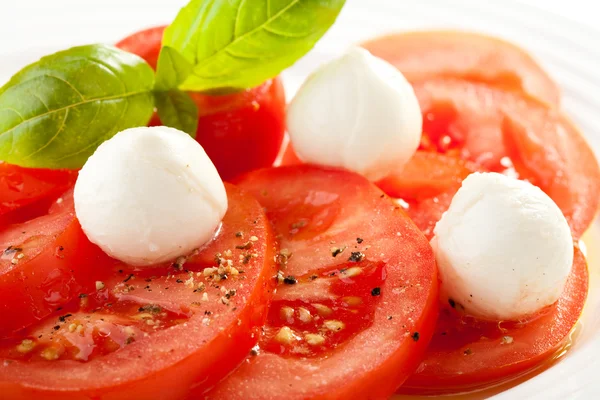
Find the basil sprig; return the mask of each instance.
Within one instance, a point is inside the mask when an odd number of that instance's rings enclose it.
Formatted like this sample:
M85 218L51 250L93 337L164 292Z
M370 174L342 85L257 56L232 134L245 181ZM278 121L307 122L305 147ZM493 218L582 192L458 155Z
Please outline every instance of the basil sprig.
M162 123L195 135L198 123L198 108L185 91L217 92L237 90L256 86L277 75L307 53L336 20L345 0L192 0L180 12L165 33L158 62L156 79L150 66L141 58L113 47L99 44L76 47L47 56L23 69L0 89L0 160L26 167L55 168L80 168L100 144L122 130L147 124L156 105Z
M346 0L230 0L226 1L214 0L193 0L183 8L165 32L162 44L176 50L192 67L187 77L177 84L180 89L192 91L210 91L218 89L242 89L256 86L277 75L307 53L332 25L335 21ZM158 80L162 79L161 75L169 73L167 69L158 72ZM170 56L165 52L161 52L160 58Z
M151 67L141 58L113 47L98 44L76 47L47 56L23 69L0 89L0 160L26 167L65 168L80 168L99 145L120 131L131 127L147 125L154 108L152 92L154 84L154 74Z
M155 96L157 111L162 124L171 127L181 130L195 137L197 129L199 114L197 106L187 93L180 91L176 89L187 77L191 73L193 66L175 50L165 45L161 50L157 66L157 76L155 86L156 91Z

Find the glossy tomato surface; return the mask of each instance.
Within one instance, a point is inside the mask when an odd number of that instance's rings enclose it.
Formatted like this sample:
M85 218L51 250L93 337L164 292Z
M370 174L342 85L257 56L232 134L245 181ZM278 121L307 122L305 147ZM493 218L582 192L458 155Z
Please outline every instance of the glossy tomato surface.
M560 103L560 91L557 85L529 54L520 48L503 40L477 33L454 31L422 31L397 34L380 37L363 44L369 51L393 64L412 82L424 81L437 78L457 78L486 84L507 90L521 92L536 98L545 103L556 106Z
M480 321L471 317L463 316L448 307L441 312L433 339L427 351L427 355L414 375L410 377L399 391L403 393L424 394L436 394L474 390L515 378L547 361L564 347L571 331L579 318L585 302L588 286L588 272L585 258L579 249L575 248L573 269L562 295L558 302L526 320L514 322Z
M200 115L196 139L204 148L224 180L229 180L240 174L251 170L270 166L276 158L284 136L285 128L285 109L286 105L284 89L280 78L273 78L257 87L230 94L215 94L189 93L198 106ZM118 43L117 46L140 56L155 67L165 27L158 27L136 33ZM150 125L161 125L160 118L155 114Z
M5 225L16 222L23 222L44 212L40 209L44 207L48 208L52 202L61 194L74 185L77 177L77 172L68 170L56 170L25 168L1 162L0 167L0 224ZM19 209L19 213L13 212Z
M26 222L0 227L0 248L2 252L0 259L0 315L2 319L0 326L0 338L17 335L17 331L36 322L53 313L80 294L92 291L96 280L104 276L103 267L112 260L96 246L89 242L76 219L73 204L72 191L66 193L43 215Z
M150 28L140 31L134 33L120 41L115 46L121 49L133 53L143 58L152 68L156 70L159 55L165 26L159 26Z
M349 172L304 165L256 171L241 178L239 184L258 198L280 238L279 285L269 311L268 320L255 352L231 375L206 396L211 399L287 398L292 399L327 398L388 398L414 369L421 359L437 316L437 276L433 254L428 242L401 210L390 199L364 178Z
M452 199L466 177L473 172L484 172L483 168L471 162L455 157L433 152L417 151L401 171L375 183L389 196L403 200L399 202L413 221L429 240L433 237L433 231L437 222L441 219L442 214L449 208Z
M562 210L570 225L574 238L578 239L587 228L596 214L600 197L600 170L594 154L577 128L558 111L532 99L484 85L455 80L432 80L414 85L423 115L424 133L434 143L442 141L450 152L455 151L459 157L473 162L488 170L508 173L530 181L548 194ZM432 151L441 151L437 145Z
M42 399L176 399L185 397L193 387L201 392L215 384L243 360L258 338L258 331L266 316L268 300L272 293L276 249L268 222L262 208L254 198L233 186L227 185L229 209L215 238L197 254L180 258L171 265L139 270L123 265L104 265L111 275L96 284L95 292L81 296L38 324L20 333L20 337L0 341L0 392L3 399L37 398Z

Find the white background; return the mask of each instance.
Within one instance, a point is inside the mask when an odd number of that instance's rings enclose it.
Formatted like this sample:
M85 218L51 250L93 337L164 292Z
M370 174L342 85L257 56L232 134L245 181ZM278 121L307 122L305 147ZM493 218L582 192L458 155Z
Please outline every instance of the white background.
M79 44L98 42L113 42L125 35L140 28L166 23L171 20L176 13L188 0L0 0L0 54L14 53L29 49L36 49L42 47L61 48ZM598 24L600 15L597 11L600 7L595 0L517 0L569 18L586 25ZM347 0L348 6L369 8L370 0ZM506 0L480 0L483 4L490 2L501 4ZM409 4L420 0L394 0ZM68 25L69 29L61 29L61 25ZM451 4L453 0L446 0Z

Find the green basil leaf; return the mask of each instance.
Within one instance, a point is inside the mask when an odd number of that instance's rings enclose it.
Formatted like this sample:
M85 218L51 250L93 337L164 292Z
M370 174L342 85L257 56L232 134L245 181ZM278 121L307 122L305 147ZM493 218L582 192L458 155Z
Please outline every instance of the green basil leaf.
M26 167L61 168L80 168L101 143L120 131L127 128L146 125L153 113L153 97L151 91L154 84L154 74L152 68L139 57L110 46L102 45L87 45L69 49L45 57L20 71L0 90L0 160Z
M197 106L188 94L179 90L173 89L174 90L156 92L155 95L157 111L162 124L174 128L181 130L189 134L195 138L198 125L199 112Z
M161 48L157 65L157 72L156 77L155 90L162 91L167 91L176 88L185 81L192 71L193 65L186 60L178 51L168 46L165 46Z
M266 80L275 76L295 62L309 51L335 21L346 0L193 0L181 10L174 21L166 30L163 39L163 45L172 47L181 53L194 67L191 74L179 88L186 90L205 91L213 89L230 88L240 89L257 86Z

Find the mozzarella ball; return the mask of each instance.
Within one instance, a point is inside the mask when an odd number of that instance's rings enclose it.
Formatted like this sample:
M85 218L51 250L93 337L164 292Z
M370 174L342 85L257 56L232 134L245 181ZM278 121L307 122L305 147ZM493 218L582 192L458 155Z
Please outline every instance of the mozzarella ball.
M225 187L216 169L201 146L187 134L176 129L161 126L133 128L121 132L99 146L80 171L74 190L75 212L88 239L111 256L131 265L142 266L165 262L187 254L204 244L212 238L228 207Z
M432 242L442 283L442 299L472 315L486 319L503 320L518 320L556 302L562 293L573 263L573 242L569 226L560 209L542 190L530 183L495 173L476 173L467 177L453 199L449 208L435 227Z
M293 147L301 161L327 166L340 167L359 173L371 180L378 180L400 170L418 148L422 132L422 118L418 101L411 86L400 72L388 62L374 56L363 48L353 48L340 58L321 67L306 80L288 107L287 116L287 127Z

